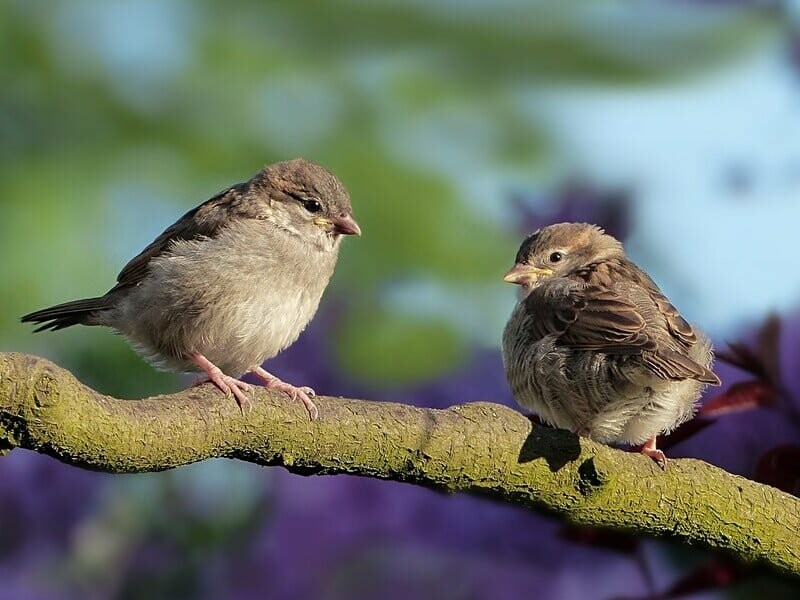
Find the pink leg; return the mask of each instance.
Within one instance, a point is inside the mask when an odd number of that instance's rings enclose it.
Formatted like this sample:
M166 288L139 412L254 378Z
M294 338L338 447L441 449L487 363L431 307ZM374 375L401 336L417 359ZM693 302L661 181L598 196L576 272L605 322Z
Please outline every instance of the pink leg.
M245 393L252 391L252 386L233 377L224 374L220 369L201 354L197 353L189 356L206 374L207 378L201 378L192 385L195 386L211 381L227 396L233 395L242 411L248 410L252 410L252 403Z
M307 410L312 421L318 419L318 409L311 399L317 394L312 388L305 386L298 387L283 381L259 366L252 370L252 373L264 382L265 387L276 389L285 393L293 399L299 399L303 403Z
M663 451L656 448L656 435L646 441L639 452L649 457L653 460L664 470L666 469L666 457Z
M587 438L591 438L591 428L585 426L582 427L577 427L571 430L573 431L571 432L581 437Z

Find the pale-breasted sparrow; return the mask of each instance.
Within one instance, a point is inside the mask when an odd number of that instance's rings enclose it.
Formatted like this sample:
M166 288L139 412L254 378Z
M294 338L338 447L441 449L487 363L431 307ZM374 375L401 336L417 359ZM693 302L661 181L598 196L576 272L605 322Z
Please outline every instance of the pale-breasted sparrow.
M36 331L62 329L76 324L109 326L123 335L146 359L158 367L179 372L202 371L223 393L233 394L240 406L249 405L250 386L235 377L250 371L266 384L303 401L312 419L317 416L313 389L290 385L264 370L261 364L293 343L311 320L332 275L343 235L360 235L360 228L353 218L350 199L341 182L327 170L302 158L266 166L247 182L233 185L184 215L123 268L114 287L103 296L70 302L25 315L21 320L42 324Z

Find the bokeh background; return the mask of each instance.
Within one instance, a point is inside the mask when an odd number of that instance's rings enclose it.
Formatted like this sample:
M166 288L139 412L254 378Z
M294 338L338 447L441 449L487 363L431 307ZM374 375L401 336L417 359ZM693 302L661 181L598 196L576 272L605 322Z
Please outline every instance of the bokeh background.
M710 332L718 348L743 340L717 367L726 385L710 393L703 416L667 441L669 455L695 457L800 494L800 282L796 246L800 205L800 8L794 1L479 1L357 0L330 2L43 0L7 0L0 5L0 348L50 357L102 392L132 398L181 389L187 381L151 370L117 337L90 327L34 336L17 318L35 308L106 291L122 264L186 210L270 162L301 155L330 167L349 188L364 237L348 241L318 317L296 345L270 364L279 375L322 391L438 407L479 399L513 404L504 381L499 353L500 333L516 296L501 280L523 235L543 224L563 219L595 221L623 239L632 257L646 267L684 314ZM308 478L230 461L213 461L161 474L115 477L82 471L19 449L0 459L0 599L143 598L591 598L744 597L798 597L794 584L709 554L671 544L566 527L555 520L476 498L450 497L405 485L340 476Z

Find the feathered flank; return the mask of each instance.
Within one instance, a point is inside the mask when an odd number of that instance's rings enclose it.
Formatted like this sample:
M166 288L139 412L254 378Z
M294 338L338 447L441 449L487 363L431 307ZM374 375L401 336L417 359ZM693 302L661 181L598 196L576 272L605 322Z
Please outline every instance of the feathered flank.
M123 335L154 366L176 371L203 371L224 393L234 395L242 407L249 404L245 393L251 386L234 378L250 370L268 386L275 387L303 401L313 419L316 413L310 388L294 387L263 370L261 364L292 344L313 317L336 264L342 236L360 234L346 190L331 172L302 158L267 166L247 181L229 187L180 217L122 269L115 284L104 296L65 303L28 314L21 320L41 324L37 331L57 330L79 324L109 326Z
M695 414L695 403L705 385L721 383L710 368L712 357L710 342L684 319L649 276L625 256L623 246L597 226L581 223L562 223L542 228L524 240L505 279L522 286L522 296L506 327L503 338L504 362L508 379L517 400L552 425L583 433L603 442L646 443L645 452L663 463L663 454L654 447L655 436L672 429Z

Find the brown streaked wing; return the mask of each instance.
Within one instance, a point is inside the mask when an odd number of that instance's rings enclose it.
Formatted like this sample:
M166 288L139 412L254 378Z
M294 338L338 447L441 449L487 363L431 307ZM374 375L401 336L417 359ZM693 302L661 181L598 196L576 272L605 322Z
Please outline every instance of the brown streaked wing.
M717 375L711 371L680 352L666 348L660 348L654 352L643 355L643 362L654 374L663 379L675 380L692 379L714 385L720 385L720 381Z
M134 286L141 282L147 273L150 261L167 250L176 240L188 240L200 237L213 237L229 220L231 216L230 205L238 199L245 184L237 184L221 192L207 201L183 215L179 220L169 227L141 252L127 263L117 277L117 283L109 292L113 292L128 286Z
M609 290L596 286L587 286L567 281L543 284L531 292L525 301L529 313L535 316L532 320L532 333L539 339L549 334L557 335L560 343L578 349L603 351L607 353L634 354L655 348L655 344L645 332L646 323L634 304L626 300Z
M661 291L657 285L648 274L632 263L628 263L630 266L630 270L638 275L639 282L646 291L658 309L665 319L669 331L673 338L681 344L686 349L691 348L697 341L696 335L692 327L681 315L677 309Z
M693 346L697 341L696 335L692 327L680 314L675 306L661 293L650 290L650 294L659 310L665 318L669 330L673 337L687 349Z
M715 374L680 351L682 346L676 345L674 349L658 344L654 338L646 332L646 323L635 304L612 291L598 286L586 286L573 282L564 281L543 284L537 288L526 298L525 303L531 317L531 333L539 339L545 335L551 334L558 335L558 343L580 350L592 350L608 354L635 356L638 361L658 377L667 380L694 379L704 383L719 384L719 380Z

